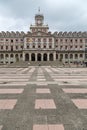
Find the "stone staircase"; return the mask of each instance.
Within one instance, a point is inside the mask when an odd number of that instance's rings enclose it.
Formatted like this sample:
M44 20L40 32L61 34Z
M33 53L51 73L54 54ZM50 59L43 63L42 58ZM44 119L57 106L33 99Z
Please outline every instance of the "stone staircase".
M60 67L64 65L59 61L29 61L31 62L25 61L19 61L21 62L17 62L9 65L5 65L8 67L22 67L35 66L47 66Z

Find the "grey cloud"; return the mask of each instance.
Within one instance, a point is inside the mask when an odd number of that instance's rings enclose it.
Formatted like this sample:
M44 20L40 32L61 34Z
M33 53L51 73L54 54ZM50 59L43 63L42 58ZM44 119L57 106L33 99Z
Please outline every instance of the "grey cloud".
M45 16L45 23L48 23L50 27L50 30L54 31L58 30L59 31L86 31L87 29L87 13L86 15L87 9L87 0L42 0L44 1L40 0L0 0L0 15L2 20L3 18L4 24L2 21L0 25L1 26L0 29L7 30L21 30L28 31L29 27L29 23L30 24L34 22L34 16L37 12L39 6L41 7L41 11ZM9 19L10 24L9 26L8 21ZM6 25L7 22L7 27ZM5 22L6 20L6 24Z

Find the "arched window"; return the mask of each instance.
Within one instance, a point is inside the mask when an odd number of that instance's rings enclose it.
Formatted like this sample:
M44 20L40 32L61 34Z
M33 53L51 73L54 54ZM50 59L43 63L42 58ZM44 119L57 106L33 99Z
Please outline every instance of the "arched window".
M73 59L73 54L70 54L70 59Z

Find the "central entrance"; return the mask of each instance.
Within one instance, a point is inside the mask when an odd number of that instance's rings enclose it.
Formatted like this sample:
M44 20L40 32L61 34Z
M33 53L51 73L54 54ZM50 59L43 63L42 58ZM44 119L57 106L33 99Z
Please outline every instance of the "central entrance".
M47 55L46 52L43 56L43 61L47 61Z
M35 61L35 55L34 52L31 56L31 61Z
M37 54L37 61L41 61L41 54L39 54L41 53Z

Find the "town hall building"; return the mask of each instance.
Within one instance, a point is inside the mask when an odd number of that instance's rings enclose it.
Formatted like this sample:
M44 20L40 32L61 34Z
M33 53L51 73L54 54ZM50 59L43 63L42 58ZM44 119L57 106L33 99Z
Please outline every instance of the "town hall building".
M14 63L20 61L60 61L64 63L69 63L79 62L81 63L86 62L87 56L86 52L87 50L87 32L57 32L58 30L57 31L53 33L50 31L49 30L49 26L44 24L44 15L40 13L40 9L37 14L35 16L35 23L34 25L30 25L30 31L26 33L22 32L0 32L0 64L7 64Z

